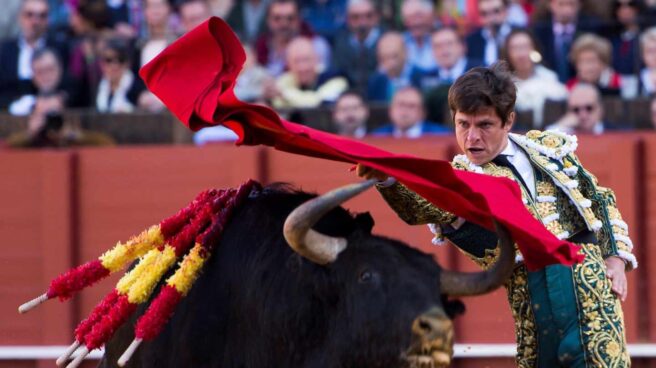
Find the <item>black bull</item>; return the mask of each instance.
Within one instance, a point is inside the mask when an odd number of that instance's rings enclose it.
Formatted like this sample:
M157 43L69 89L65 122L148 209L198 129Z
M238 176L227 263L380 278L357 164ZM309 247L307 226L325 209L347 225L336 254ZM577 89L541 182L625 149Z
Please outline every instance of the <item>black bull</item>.
M145 342L128 362L127 367L254 367L435 367L448 365L452 356L453 332L450 318L463 310L459 301L447 301L447 297L480 294L497 287L505 280L512 267L512 246L504 230L498 229L503 245L499 265L485 272L465 274L442 270L432 257L395 240L372 235L373 219L367 214L352 215L338 205L344 197L302 216L317 217L299 231L325 234L348 245L333 262L311 262L312 256L303 253L303 249L292 250L284 238L294 238L281 230L291 211L314 196L281 186L270 186L252 195L234 215L203 274L183 301L161 335L151 342ZM122 327L108 344L100 367L113 367L134 337L132 326L144 308Z

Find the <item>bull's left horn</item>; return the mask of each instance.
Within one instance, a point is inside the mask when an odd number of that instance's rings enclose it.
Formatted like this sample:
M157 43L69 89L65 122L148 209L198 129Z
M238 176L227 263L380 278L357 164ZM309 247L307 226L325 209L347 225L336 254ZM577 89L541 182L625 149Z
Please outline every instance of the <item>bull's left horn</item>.
M327 236L311 229L326 213L353 197L372 187L377 181L372 179L363 182L344 186L331 191L304 203L289 214L284 224L283 233L287 242L294 251L312 262L323 265L328 264L336 260L340 252L348 246L346 238Z
M440 277L440 292L454 297L480 295L491 291L502 285L508 278L511 274L513 270L515 255L513 242L507 229L495 221L494 222L496 230L499 240L500 254L497 261L488 270L472 273L443 270Z

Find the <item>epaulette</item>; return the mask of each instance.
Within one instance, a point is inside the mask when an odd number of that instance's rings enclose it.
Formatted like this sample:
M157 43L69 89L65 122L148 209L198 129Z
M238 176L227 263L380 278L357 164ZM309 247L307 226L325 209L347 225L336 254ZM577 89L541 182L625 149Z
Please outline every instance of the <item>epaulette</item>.
M546 131L532 130L523 135L512 133L511 134L513 138L516 142L529 148L533 149L546 156L553 159L560 160L567 155L575 151L578 145L578 141L576 136L557 131Z

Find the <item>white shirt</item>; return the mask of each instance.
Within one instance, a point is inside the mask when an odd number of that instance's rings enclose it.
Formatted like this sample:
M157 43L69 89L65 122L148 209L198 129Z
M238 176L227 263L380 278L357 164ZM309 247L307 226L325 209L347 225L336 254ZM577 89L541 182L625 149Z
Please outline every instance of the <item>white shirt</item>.
M503 23L500 27L497 34L493 36L490 31L486 28L482 30L482 35L485 40L484 60L485 64L489 66L498 61L499 57L499 50L508 34L510 33L512 29L508 23Z
M20 80L28 80L32 79L33 73L31 65L32 59L35 49L41 48L45 46L45 40L42 38L37 41L34 47L30 46L25 40L25 39L21 37L18 43L19 48L18 67L18 76Z
M395 127L393 134L394 138L418 138L422 136L422 132L423 122L419 122L411 127L404 131L401 130Z
M530 161L527 155L521 148L517 147L515 143L508 139L508 143L505 149L499 154L503 155L507 155L509 161L515 168L522 177L527 186L532 198L536 197L535 175Z
M467 57L461 57L450 69L446 69L438 66L439 68L439 75L441 80L445 81L449 81L452 83L463 74L464 74L467 62Z

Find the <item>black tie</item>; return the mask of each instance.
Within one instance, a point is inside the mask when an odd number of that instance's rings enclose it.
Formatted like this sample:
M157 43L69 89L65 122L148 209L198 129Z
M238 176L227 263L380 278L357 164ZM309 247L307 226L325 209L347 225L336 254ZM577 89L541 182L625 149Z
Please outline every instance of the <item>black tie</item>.
M500 154L491 161L498 166L506 167L510 169L514 175L516 179L518 179L525 190L529 193L528 187L524 181L523 177L520 174L516 169L514 165L510 162L507 155Z

